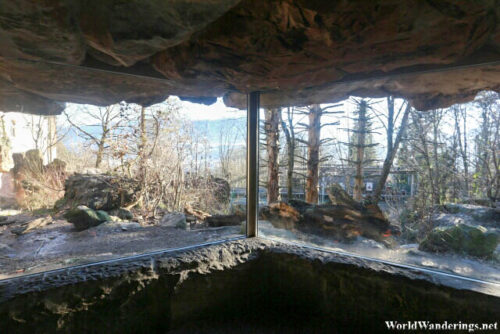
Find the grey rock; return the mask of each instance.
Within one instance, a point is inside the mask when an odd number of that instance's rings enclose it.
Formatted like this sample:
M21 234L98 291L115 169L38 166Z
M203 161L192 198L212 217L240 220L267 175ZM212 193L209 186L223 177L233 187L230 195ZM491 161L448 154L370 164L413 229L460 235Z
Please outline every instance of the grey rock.
M185 229L187 226L186 220L186 216L182 213L166 213L162 218L159 223L162 226L174 227L179 228Z
M69 210L64 216L67 220L75 226L78 230L82 230L87 229L91 227L96 226L106 221L111 221L111 217L104 211L100 210L95 211L85 206L81 205L76 208Z

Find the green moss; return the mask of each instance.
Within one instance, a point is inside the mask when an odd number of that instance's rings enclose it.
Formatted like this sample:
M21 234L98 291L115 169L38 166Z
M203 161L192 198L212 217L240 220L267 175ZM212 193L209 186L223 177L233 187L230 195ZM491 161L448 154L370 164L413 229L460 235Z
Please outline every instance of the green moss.
M445 228L436 228L432 230L422 242L418 248L422 250L432 252L450 252L466 254L473 256L487 258L491 258L498 244L499 240L498 235L494 233L489 232L482 226L474 227L462 224L456 226Z

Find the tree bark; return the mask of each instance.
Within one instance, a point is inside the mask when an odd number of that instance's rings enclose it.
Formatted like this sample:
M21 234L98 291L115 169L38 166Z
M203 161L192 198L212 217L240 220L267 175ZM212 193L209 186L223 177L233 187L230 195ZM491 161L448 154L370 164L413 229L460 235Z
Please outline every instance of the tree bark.
M392 100L392 113L391 111L391 107L389 107L387 135L388 135L388 145L386 157L384 161L382 172L375 189L373 197L374 202L376 203L379 201L386 182L395 157L397 153L399 146L405 130L407 126L411 107L408 103L404 112L400 127L395 140L393 144L392 140L394 128L394 100Z
M282 128L285 134L287 146L287 155L288 159L287 164L287 201L291 200L293 196L293 174L295 159L295 134L293 122L293 111L289 106L287 109L287 117L288 125L282 118L281 113L280 113Z
M319 166L319 152L321 141L320 142L321 126L321 119L322 111L319 104L313 104L308 115L309 120L308 131L308 155L307 166L306 189L306 202L314 204L318 202Z
M276 202L279 200L279 127L280 119L279 115L280 111L279 109L264 109L265 121L264 128L266 136L266 147L268 158L267 167L268 171L267 188L267 202L268 204Z
M366 117L367 108L366 101L361 101L359 105L358 116L358 133L356 147L356 160L355 165L356 169L355 182L353 194L353 198L357 201L362 201L363 177L363 163L365 144L365 140L367 124L367 115Z

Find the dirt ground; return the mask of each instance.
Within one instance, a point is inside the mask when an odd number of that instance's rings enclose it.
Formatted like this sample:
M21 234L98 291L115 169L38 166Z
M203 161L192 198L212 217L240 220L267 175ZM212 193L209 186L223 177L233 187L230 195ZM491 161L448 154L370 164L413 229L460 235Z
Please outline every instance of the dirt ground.
M211 228L181 229L173 227L159 226L141 226L136 223L121 223L107 222L84 231L76 231L71 223L64 220L55 220L49 225L29 231L19 235L12 233L22 222L34 218L21 214L9 216L9 220L0 222L0 279L70 266L77 265L172 248L176 248L241 236L239 226ZM17 223L8 223L15 220Z
M141 226L137 223L123 222L107 222L95 227L82 231L75 230L73 225L62 219L57 219L47 225L22 233L15 231L28 221L32 221L34 217L19 212L10 212L0 223L0 279L82 264L173 248L189 246L207 242L233 238L241 236L241 226L207 228L191 226L186 229L168 226L155 225ZM291 241L313 245L341 252L345 252L388 261L428 268L464 276L500 283L500 263L499 259L483 260L455 254L434 254L420 251L417 244L404 244L394 249L389 249L373 240L360 238L355 243L349 244L337 242L317 236L276 228L266 221L259 221L259 235L283 241ZM496 253L500 253L498 248Z

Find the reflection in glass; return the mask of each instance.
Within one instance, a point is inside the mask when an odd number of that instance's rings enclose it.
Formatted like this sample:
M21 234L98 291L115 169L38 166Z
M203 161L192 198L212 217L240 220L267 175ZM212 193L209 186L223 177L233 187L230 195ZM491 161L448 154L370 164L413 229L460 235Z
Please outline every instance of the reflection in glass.
M383 99L365 99L353 97L336 105L326 104L261 110L260 185L259 235L287 241L292 241L384 260L434 269L495 282L500 282L499 247L500 216L496 207L500 192L498 173L500 115L499 110L500 102L498 94L493 92L481 92L473 102L438 110L420 111L411 108L406 101L389 96Z

